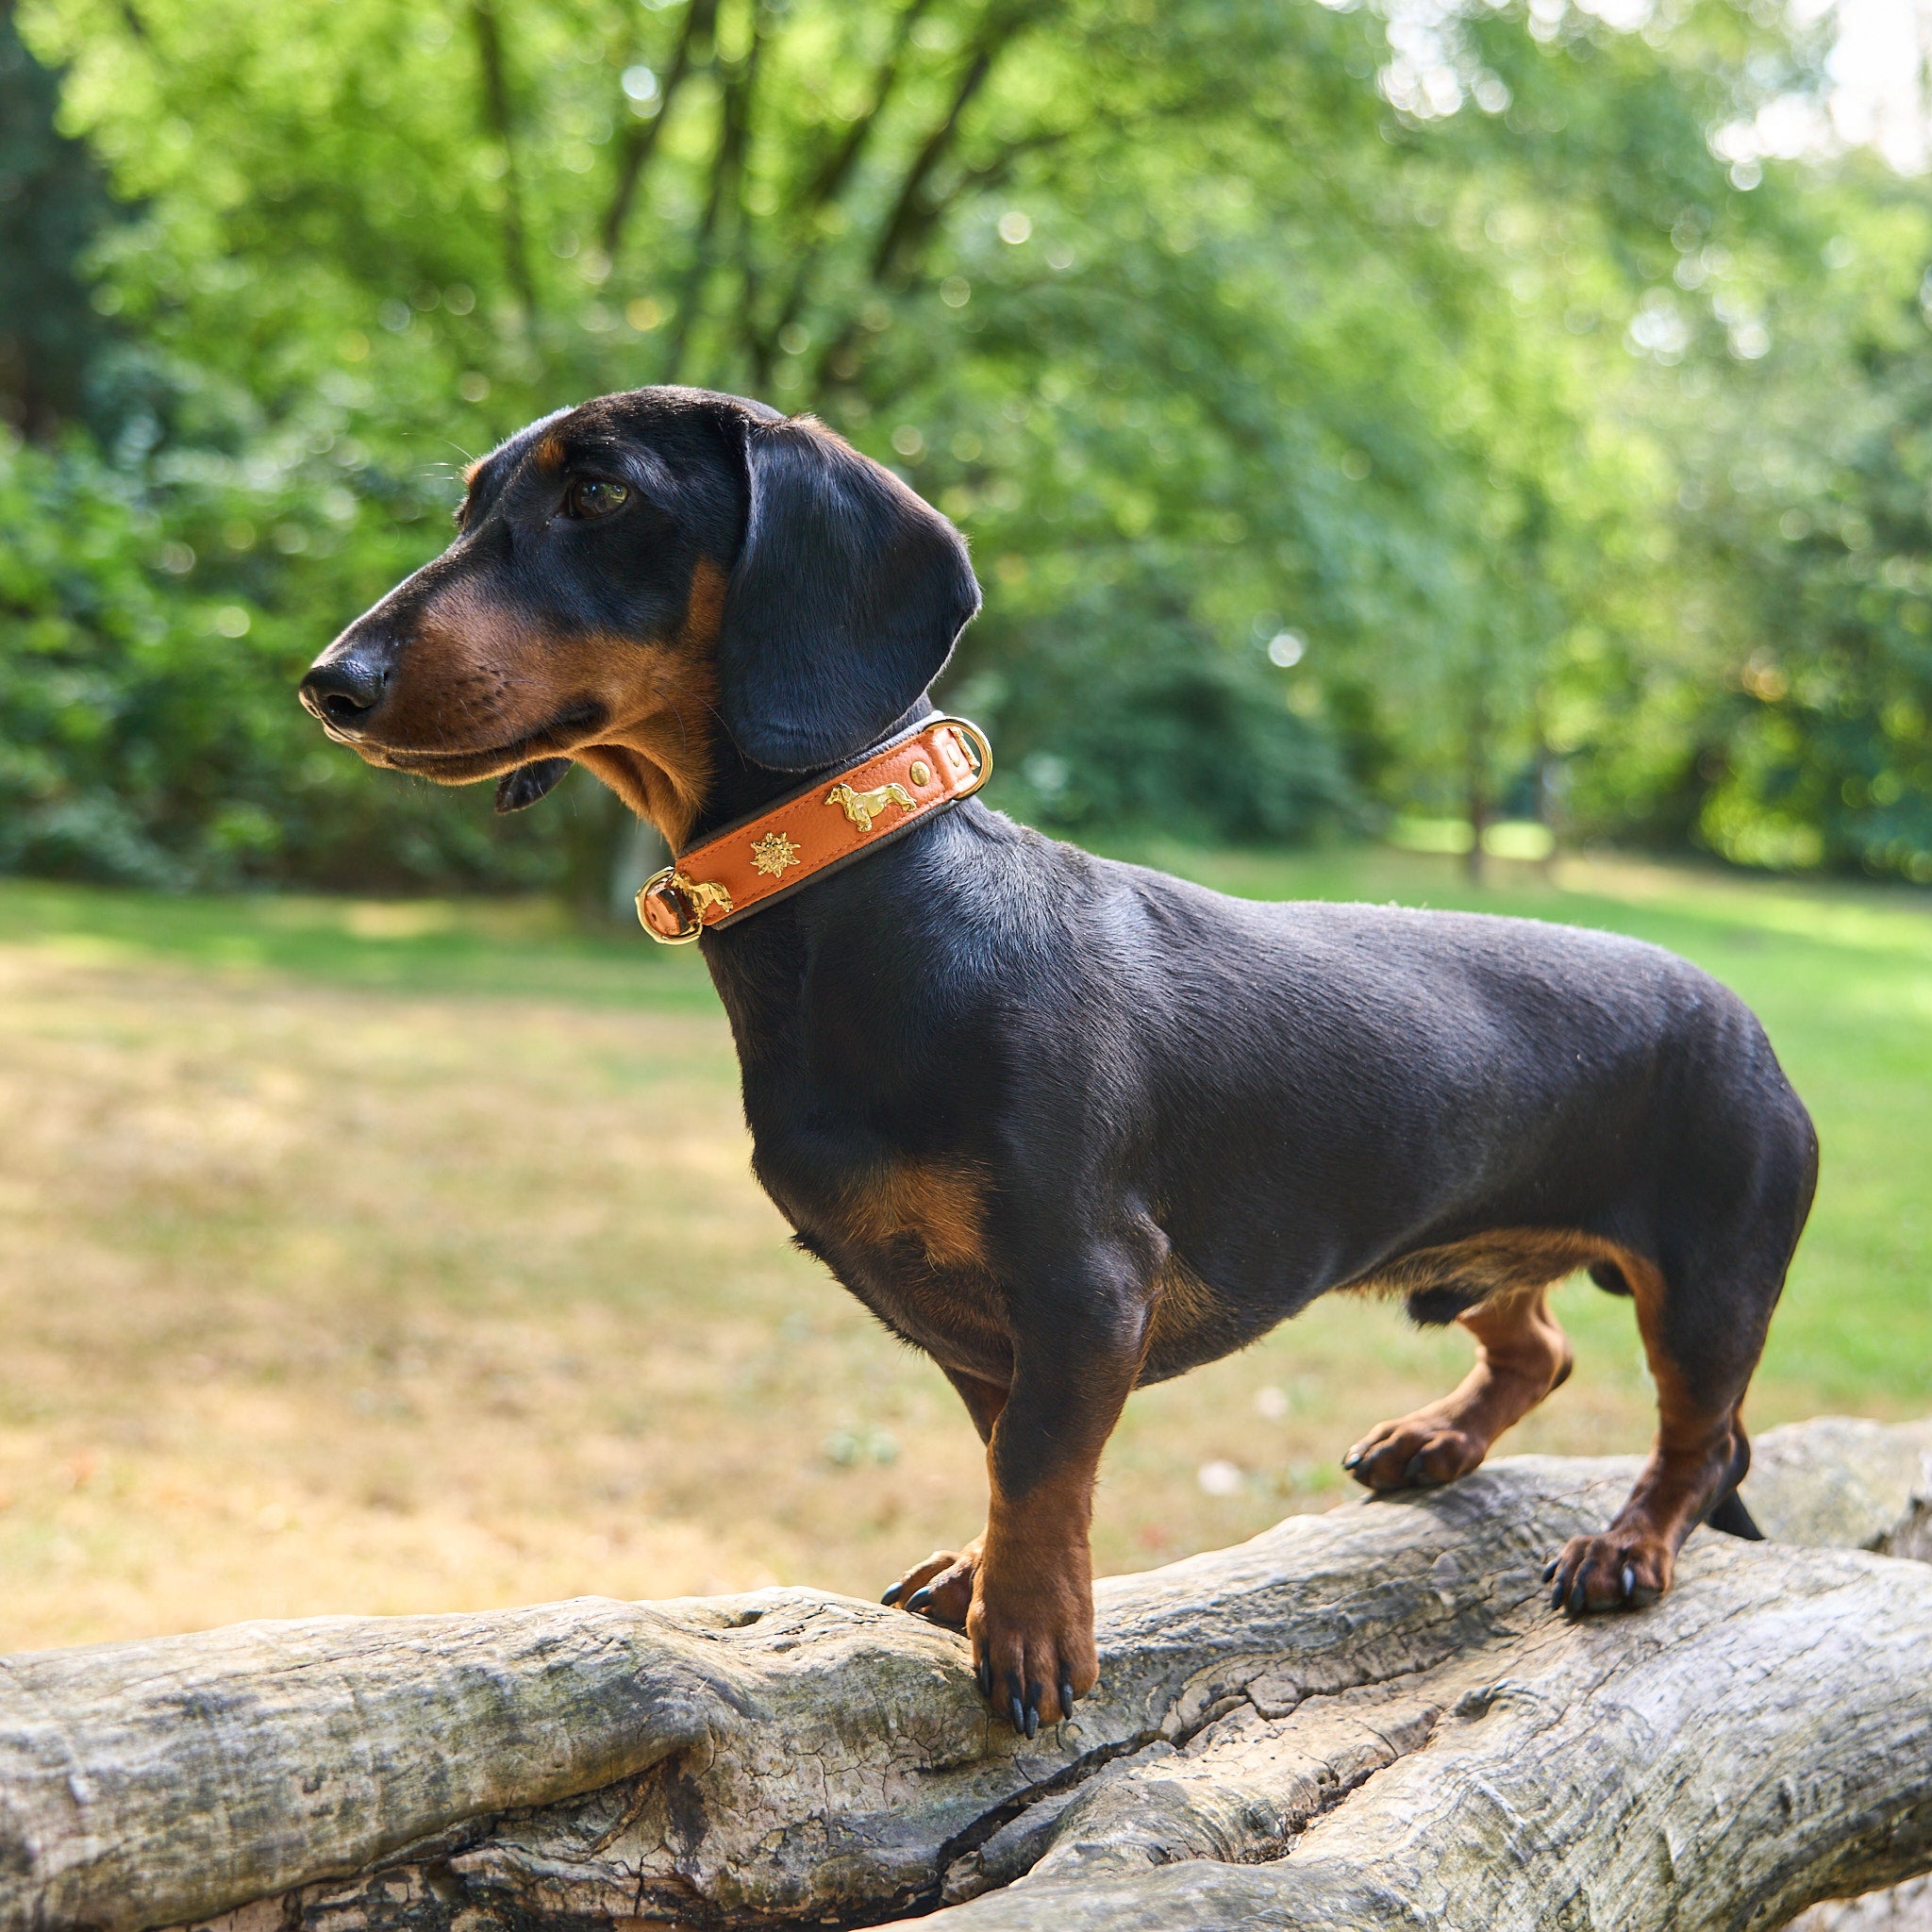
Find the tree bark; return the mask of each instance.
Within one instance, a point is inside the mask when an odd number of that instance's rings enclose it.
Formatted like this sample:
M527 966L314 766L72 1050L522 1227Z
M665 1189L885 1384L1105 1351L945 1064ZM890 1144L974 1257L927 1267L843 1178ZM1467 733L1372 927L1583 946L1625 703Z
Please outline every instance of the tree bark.
M924 1912L949 1928L1143 1927L1752 1928L1932 1870L1932 1568L1900 1556L1932 1527L1932 1426L1824 1421L1765 1435L1746 1495L1774 1541L1753 1546L1700 1530L1686 1547L1675 1590L1653 1609L1574 1624L1547 1609L1539 1572L1565 1536L1606 1521L1635 1474L1631 1459L1508 1458L1449 1488L1290 1519L1246 1544L1098 1586L1101 1690L1032 1743L991 1724L972 1686L964 1641L893 1609L797 1590L641 1606L596 1599L496 1614L269 1624L0 1661L0 1932L82 1925L122 1932L230 1916L223 1932L533 1932L616 1921L710 1927L879 1923Z

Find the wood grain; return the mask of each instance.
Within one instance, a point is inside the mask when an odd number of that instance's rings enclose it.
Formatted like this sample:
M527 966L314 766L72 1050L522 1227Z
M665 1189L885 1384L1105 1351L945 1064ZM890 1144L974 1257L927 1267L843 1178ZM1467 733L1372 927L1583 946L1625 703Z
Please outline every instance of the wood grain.
M1790 1541L1751 1546L1700 1531L1686 1548L1677 1589L1653 1610L1573 1624L1546 1609L1538 1573L1564 1537L1606 1519L1632 1477L1632 1461L1512 1457L1445 1489L1291 1518L1246 1544L1098 1586L1101 1690L1030 1744L990 1724L971 1686L963 1641L893 1609L795 1590L642 1606L591 1599L502 1614L280 1623L0 1660L0 1932L225 1923L224 1932L525 1931L625 1919L708 1926L878 1923L910 1915L949 1927L1774 1927L1806 1907L1932 1872L1932 1567L1885 1550L1918 1537L1932 1486L1932 1428L1827 1421L1766 1435L1748 1493L1762 1523Z

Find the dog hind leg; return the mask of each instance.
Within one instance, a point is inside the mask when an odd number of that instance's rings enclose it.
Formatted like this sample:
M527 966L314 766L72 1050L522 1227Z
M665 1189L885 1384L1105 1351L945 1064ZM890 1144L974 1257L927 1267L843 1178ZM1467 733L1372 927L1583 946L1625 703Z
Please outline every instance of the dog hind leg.
M1659 1424L1656 1446L1628 1499L1603 1534L1573 1538L1545 1571L1554 1605L1574 1614L1648 1605L1671 1587L1676 1555L1692 1529L1713 1517L1721 1530L1749 1539L1757 1529L1736 1491L1749 1467L1751 1452L1739 1412L1757 1365L1795 1241L1794 1233L1702 1242L1670 1270L1645 1264L1627 1269L1640 1332L1657 1394Z
M1451 1394L1407 1416L1379 1424L1346 1453L1342 1464L1363 1486L1379 1491L1443 1485L1479 1466L1494 1441L1568 1377L1574 1357L1567 1338L1547 1308L1547 1287L1498 1295L1455 1317L1477 1342L1476 1365Z
M1678 1163L1681 1185L1666 1202L1664 1226L1683 1231L1657 1263L1631 1257L1624 1267L1658 1400L1659 1426L1655 1449L1628 1499L1603 1534L1572 1538L1545 1573L1554 1604L1574 1614L1648 1605L1671 1586L1676 1554L1692 1529L1712 1518L1723 1531L1748 1538L1757 1527L1736 1492L1751 1458L1740 1411L1815 1191L1818 1155L1815 1132L1800 1103L1780 1081L1757 1106L1731 1111L1728 1135L1703 1129L1697 1158Z
M1632 1270L1639 1326L1658 1397L1659 1425L1655 1448L1629 1497L1603 1533L1572 1538L1544 1574L1552 1588L1552 1605L1574 1614L1650 1605L1672 1586L1675 1556L1689 1535L1724 1500L1732 1496L1749 1464L1749 1448L1738 1413L1758 1350L1734 1346L1745 1338L1733 1333L1729 1359L1721 1363L1685 1343L1681 1315L1673 1321L1674 1297L1660 1270ZM1754 1324L1761 1347L1764 1324Z

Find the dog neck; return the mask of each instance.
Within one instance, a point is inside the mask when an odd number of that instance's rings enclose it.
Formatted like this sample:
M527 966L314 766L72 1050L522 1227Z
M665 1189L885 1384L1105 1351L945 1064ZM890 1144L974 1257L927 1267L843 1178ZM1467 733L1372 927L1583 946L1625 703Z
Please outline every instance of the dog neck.
M972 724L928 711L846 763L824 768L774 800L683 847L675 860L648 880L637 898L641 920L654 939L681 944L745 920L857 861L866 859L978 791L991 770L988 742Z
M924 693L912 707L867 747L803 772L775 770L746 759L725 733L720 732L714 755L712 781L683 839L672 842L674 851L683 853L724 828L758 815L785 797L829 782L924 720L936 714L936 707Z

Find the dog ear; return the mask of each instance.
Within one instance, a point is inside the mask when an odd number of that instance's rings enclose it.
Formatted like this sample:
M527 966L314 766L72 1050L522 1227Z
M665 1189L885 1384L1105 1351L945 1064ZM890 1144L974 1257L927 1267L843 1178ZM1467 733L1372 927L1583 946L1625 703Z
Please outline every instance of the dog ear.
M799 772L836 762L864 748L905 714L943 667L958 636L980 604L963 541L953 525L893 475L809 418L745 423L749 505L743 543L726 588L718 645L721 716L742 754L766 768Z

